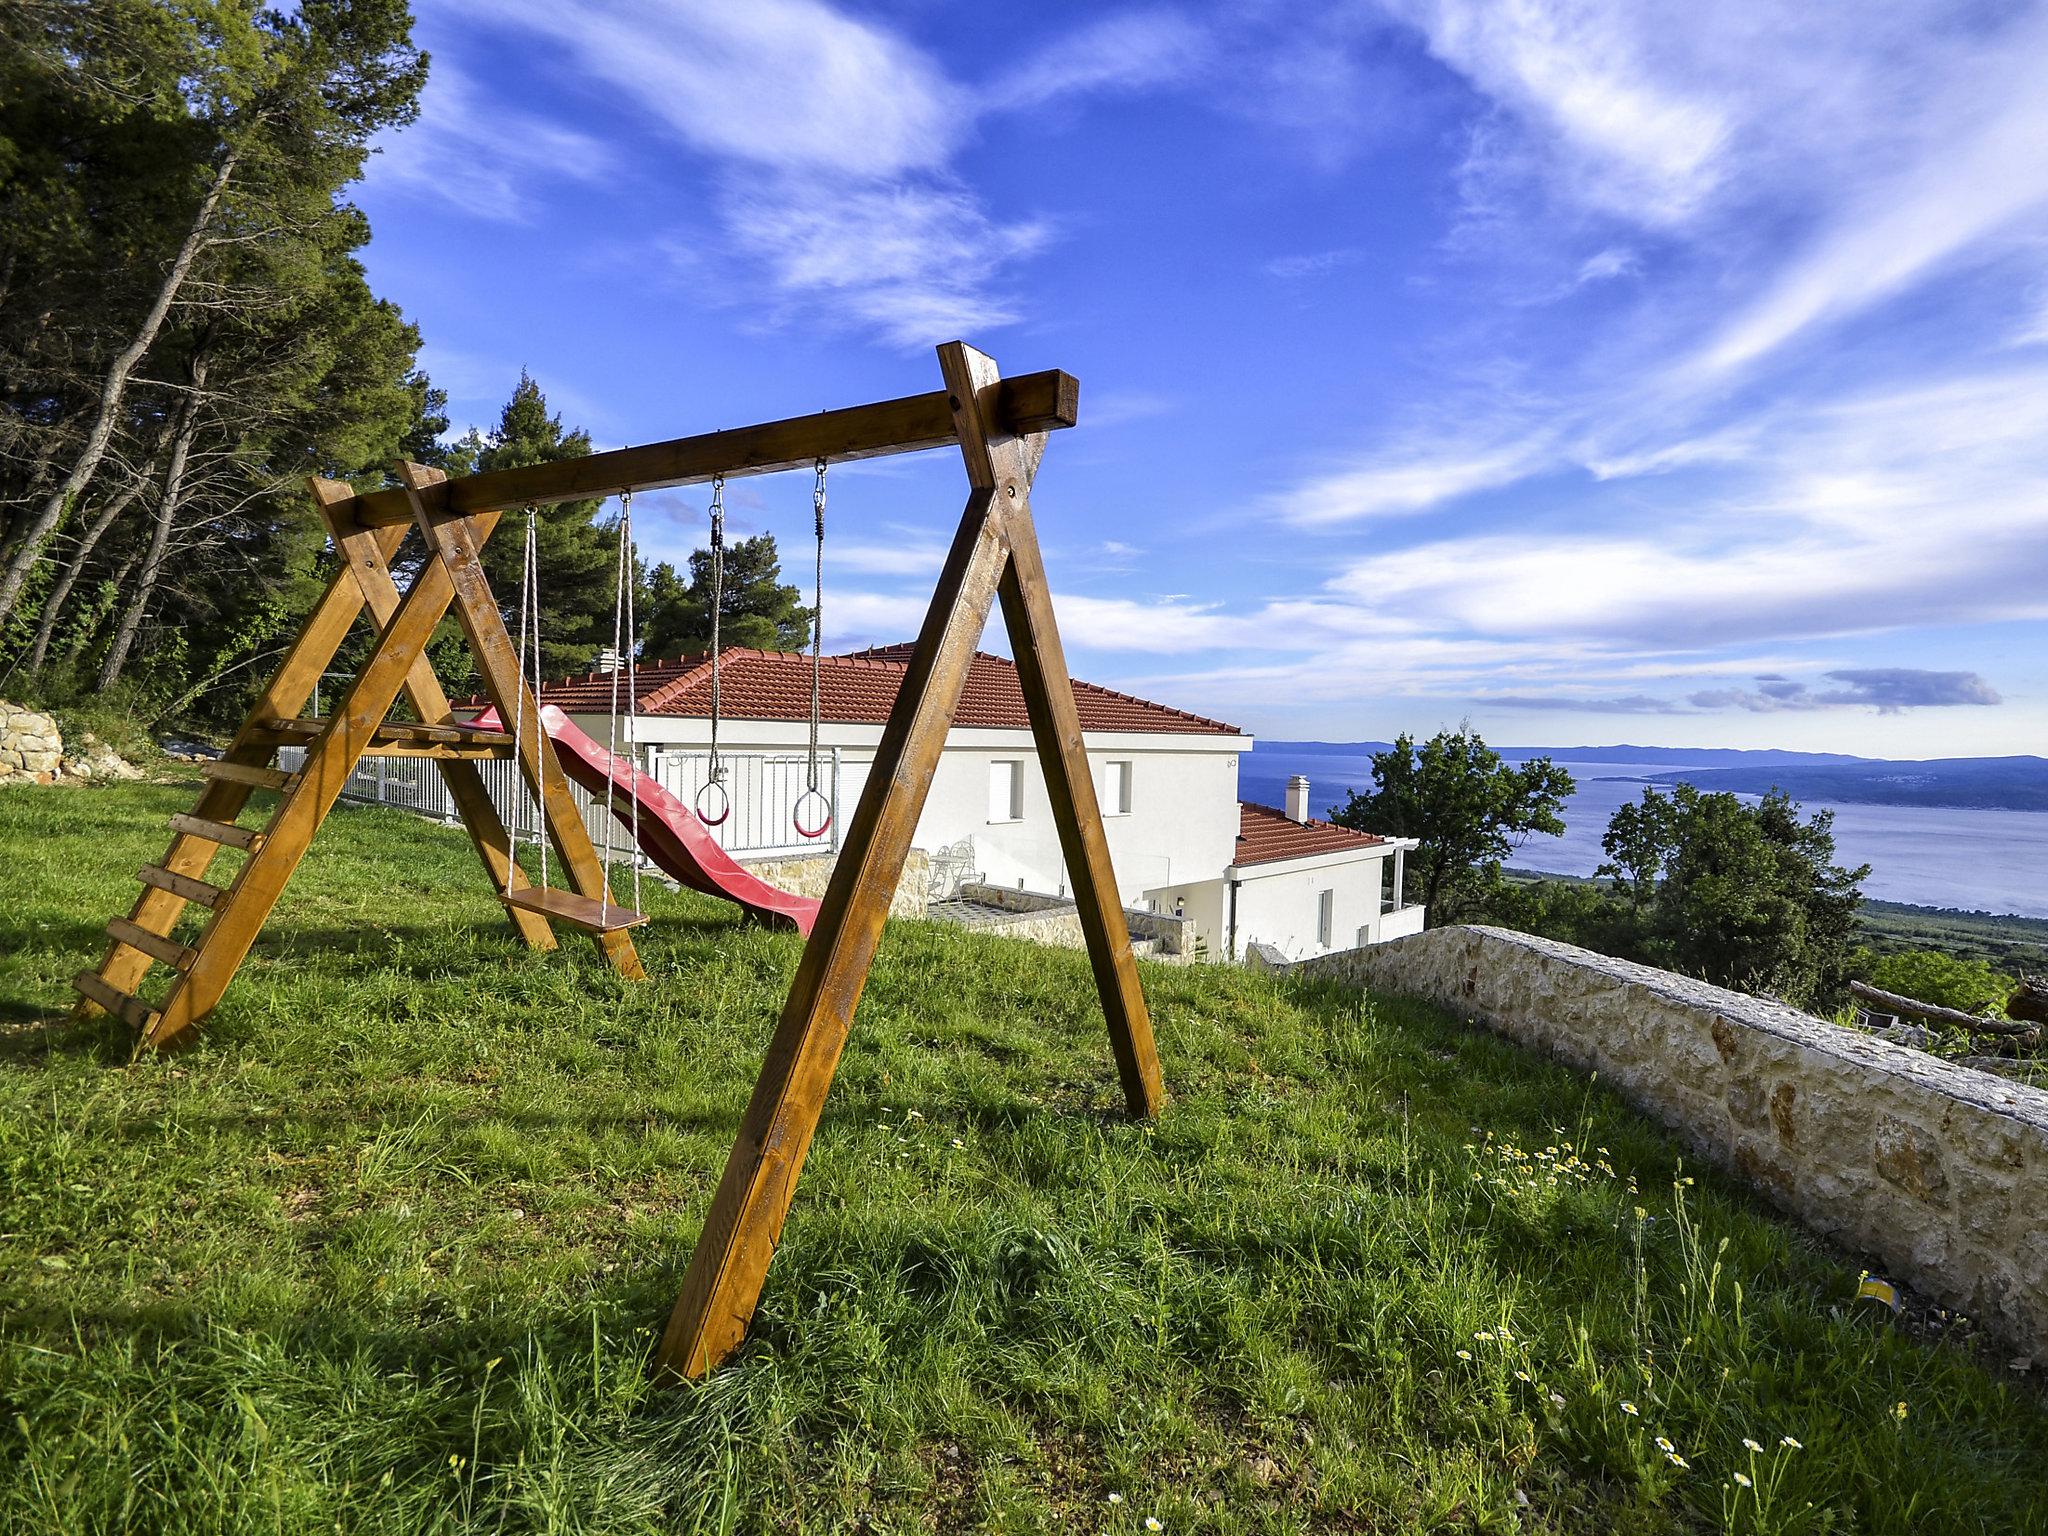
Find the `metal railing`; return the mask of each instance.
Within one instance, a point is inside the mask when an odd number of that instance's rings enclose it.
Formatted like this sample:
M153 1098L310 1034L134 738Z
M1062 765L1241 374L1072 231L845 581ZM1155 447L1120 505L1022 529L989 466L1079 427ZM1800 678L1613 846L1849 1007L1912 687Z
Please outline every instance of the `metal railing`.
M841 802L841 752L836 747L819 753L819 789L834 809L827 832L814 839L805 839L795 830L793 810L808 785L806 754L719 754L732 809L729 818L710 830L728 852L754 857L797 856L837 852L844 818L851 810ZM693 809L711 771L709 753L651 748L652 773L659 784Z
M820 754L820 789L836 809L827 835L806 841L795 832L790 810L807 785L804 754L721 754L733 810L725 822L711 829L720 846L740 857L761 858L837 852L840 836L840 753L834 748L828 761ZM459 820L455 804L432 758L381 755L362 758L340 792L345 800L396 807L449 823ZM537 837L541 829L539 813L517 764L509 760L479 760L474 763L499 814L523 843ZM687 805L694 806L696 794L708 775L708 755L648 748L650 775ZM602 851L608 823L616 856L623 858L631 852L627 827L607 817L603 801L572 782L567 785L595 844ZM292 772L303 764L306 748L286 747L279 750L279 766Z

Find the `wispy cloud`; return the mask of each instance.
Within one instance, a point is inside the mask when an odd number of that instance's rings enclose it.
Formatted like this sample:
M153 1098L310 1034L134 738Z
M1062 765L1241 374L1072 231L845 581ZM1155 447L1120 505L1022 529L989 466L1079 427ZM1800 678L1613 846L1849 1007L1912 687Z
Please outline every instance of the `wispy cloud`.
M1293 281L1323 276L1360 260L1365 255L1361 248L1344 248L1311 253L1285 255L1269 259L1262 268L1267 275L1284 280Z
M1531 435L1497 442L1439 443L1417 442L1363 455L1353 465L1308 477L1274 497L1275 510L1290 521L1304 525L1326 525L1419 513L1466 495L1510 484L1545 466L1553 457L1552 445L1545 435Z
M1185 79L1203 63L1211 45L1208 33L1177 12L1169 9L1143 9L1103 17L1055 40L1034 56L1027 55L1018 66L1004 69L989 98L996 110L1015 110L1085 93L1146 88Z
M1100 92L1153 88L1186 75L1202 56L1205 34L1174 11L1156 8L1112 14L1054 39L1036 54L1011 61L994 89L969 89L926 51L874 18L850 14L820 0L595 0L571 7L552 0L449 0L479 23L512 26L546 39L564 61L608 93L643 112L714 169L722 233L740 262L768 289L770 321L804 318L875 333L892 345L924 347L937 338L1009 325L1023 313L1005 280L1048 242L1053 227L1045 217L998 217L958 172L955 161L987 115ZM501 149L479 135L475 176L506 191L533 168L533 152ZM706 260L696 242L677 242L676 250L696 269Z
M480 219L524 223L535 216L540 190L552 183L595 181L614 170L612 150L595 138L494 100L464 73L437 61L423 97L420 119L408 129L380 136L368 175L374 185L401 190L409 196L454 206Z
M786 178L766 189L751 180L730 186L721 206L737 247L760 261L775 294L786 304L824 305L906 348L928 346L933 338L989 329L1017 319L1015 305L997 293L994 282L1009 265L1043 247L1052 232L1043 221L1000 226L989 219L976 199L957 187L902 181L844 188L813 178Z

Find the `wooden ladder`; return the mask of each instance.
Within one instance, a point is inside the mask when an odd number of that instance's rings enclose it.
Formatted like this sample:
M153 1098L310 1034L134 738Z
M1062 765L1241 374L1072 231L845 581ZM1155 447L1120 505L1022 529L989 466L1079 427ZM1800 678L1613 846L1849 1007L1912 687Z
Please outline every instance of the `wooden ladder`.
M500 515L431 513L415 499L418 488L438 483L438 472L406 464L402 471L429 554L402 597L387 565L408 530L403 526L365 527L335 512L355 496L350 486L315 480L312 487L343 564L224 756L203 769L207 781L192 811L171 817L172 842L162 859L138 872L143 889L127 916L111 920L102 964L74 978L83 1011L115 1013L138 1030L142 1048L183 1045L221 998L321 825L363 756L416 755L434 759L516 933L532 947L554 948L553 921L588 931L612 968L636 980L643 974L627 928L644 919L610 899L604 870L558 764L538 771L553 746L539 728L538 703L528 694L522 716L536 723L527 740L458 722L424 648L446 611L454 606L501 718L515 718L523 682L477 554ZM572 888L539 901L511 858L509 838L475 762L515 757L540 796L545 824ZM359 614L366 610L380 633L369 658L331 718L300 718L298 713ZM161 962L175 973L160 1003L150 1004L139 992L147 972ZM238 822L257 791L277 795L270 817L260 830ZM205 878L223 846L247 855L225 885ZM190 943L171 936L183 912L194 904L207 910L203 926ZM295 772L273 766L277 749L302 744L306 757ZM403 693L420 722L393 722L385 717Z

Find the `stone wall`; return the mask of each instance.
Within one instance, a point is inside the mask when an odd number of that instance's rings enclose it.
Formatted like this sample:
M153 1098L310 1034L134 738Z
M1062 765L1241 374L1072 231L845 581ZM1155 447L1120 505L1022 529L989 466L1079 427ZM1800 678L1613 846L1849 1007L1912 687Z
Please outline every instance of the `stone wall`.
M1016 913L1018 918L1001 926L1003 936L1021 938L1057 947L1086 948L1086 941L1074 899L978 882L964 882L956 889L955 898ZM1152 941L1151 957L1166 959L1192 958L1196 925L1194 919L1127 907L1124 914L1133 942Z
M49 716L0 700L0 781L15 778L47 783L54 780L62 758L62 743L57 723Z
M1745 1178L1784 1211L1943 1304L1964 1310L2022 1349L2048 1349L2048 1093L1957 1066L1769 1002L1549 940L1485 927L1453 927L1301 962L1293 973L1352 981L1378 992L1422 998L1600 1076L1701 1154Z
M749 872L757 877L794 894L816 898L823 896L836 860L835 854L820 855L752 861L742 860ZM924 917L928 905L929 859L924 851L913 848L909 853L890 908L891 917Z
M0 699L0 784L17 783L49 784L64 779L129 779L141 777L140 772L89 733L80 736L75 753L66 753L58 724L51 716Z

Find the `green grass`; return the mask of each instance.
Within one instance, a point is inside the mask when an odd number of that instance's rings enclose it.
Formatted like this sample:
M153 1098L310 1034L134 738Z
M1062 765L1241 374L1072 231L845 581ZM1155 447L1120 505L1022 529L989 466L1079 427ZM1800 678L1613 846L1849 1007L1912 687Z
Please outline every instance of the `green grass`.
M1154 1127L1124 1121L1084 957L912 922L890 927L745 1350L700 1388L650 1390L643 1375L798 953L796 939L738 926L719 904L653 892L645 986L615 982L580 945L549 956L516 949L460 835L391 811L348 810L330 821L198 1050L129 1066L118 1027L57 1023L56 1011L189 787L0 791L0 843L11 891L0 926L0 1532L1137 1531L1153 1516L1169 1531L2043 1531L2048 1418L2031 1392L1982 1368L1965 1326L1930 1344L1853 1297L1858 1271L1770 1217L1731 1183L1683 1167L1669 1140L1596 1087L1430 1011L1220 968L1146 970L1173 1105Z

